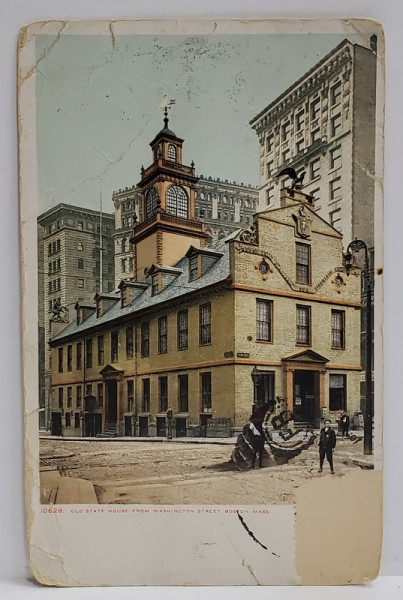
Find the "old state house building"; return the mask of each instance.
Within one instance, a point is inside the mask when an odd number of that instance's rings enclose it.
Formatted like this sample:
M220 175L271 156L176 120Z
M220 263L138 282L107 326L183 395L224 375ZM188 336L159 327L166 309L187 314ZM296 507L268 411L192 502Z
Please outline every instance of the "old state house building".
M195 169L182 163L182 140L169 129L167 116L164 127L150 143L154 162L141 172L142 213L146 217L133 227L133 279L120 282L117 291L96 294L93 302L76 302L76 319L51 338L52 399L51 404L51 430L54 435L185 436L232 436L248 421L254 400L259 404L280 397L295 416L295 422L318 426L322 415L335 420L343 410L359 410L361 277L357 268L348 275L343 265L342 235L314 211L312 196L287 188L281 189L280 207L256 213L253 224L207 248L205 225L195 217ZM252 380L251 373L258 374L257 389Z

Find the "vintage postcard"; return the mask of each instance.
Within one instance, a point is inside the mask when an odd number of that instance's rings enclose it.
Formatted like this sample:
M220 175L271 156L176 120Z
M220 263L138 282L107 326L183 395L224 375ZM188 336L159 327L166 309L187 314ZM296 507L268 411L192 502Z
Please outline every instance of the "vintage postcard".
M382 347L384 39L381 24L368 20L165 21L54 21L34 23L20 30L18 78L26 448L26 508L31 571L46 585L285 585L366 583L378 575L382 535Z

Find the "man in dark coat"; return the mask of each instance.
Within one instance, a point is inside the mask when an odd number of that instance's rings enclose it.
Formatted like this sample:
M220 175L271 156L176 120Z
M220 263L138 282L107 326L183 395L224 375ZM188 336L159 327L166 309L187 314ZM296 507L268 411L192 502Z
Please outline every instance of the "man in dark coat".
M348 437L349 428L350 422L349 415L345 412L343 412L343 413L340 420L341 420L342 435L343 439L345 436Z
M322 472L323 468L323 464L325 456L330 465L331 473L334 474L333 459L333 451L336 445L336 435L334 431L331 426L331 422L328 418L324 422L324 427L321 429L319 443L319 449L320 465L319 472Z

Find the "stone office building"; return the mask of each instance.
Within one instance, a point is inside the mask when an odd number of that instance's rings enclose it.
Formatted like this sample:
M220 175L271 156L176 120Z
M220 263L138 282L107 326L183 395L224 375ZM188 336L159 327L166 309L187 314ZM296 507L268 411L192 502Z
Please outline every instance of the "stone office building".
M74 306L78 298L91 300L100 287L100 270L102 261L103 290L113 290L114 280L113 241L114 220L113 215L104 213L100 216L99 212L65 204L59 204L38 217L38 299L39 329L39 380L40 429L47 428L49 420L50 371L48 342L51 336L51 324L55 304L67 309L60 318L67 323L72 315L75 315ZM100 243L102 239L103 260L100 260ZM100 238L100 222L102 222L102 238Z
M134 227L132 239L134 250L134 281L122 280L118 293L98 293L94 303L76 303L77 319L52 339L52 433L95 435L102 432L121 435L166 436L171 425L175 436L234 434L248 421L254 399L251 373L256 368L259 374L258 404L282 396L297 422L318 425L323 414L336 418L344 408L353 411L359 407L360 353L360 279L358 269L348 275L343 265L342 235L314 211L311 196L283 188L279 208L266 210L255 215L253 224L209 248L205 246L206 232L204 225L195 218L195 167L182 164L182 141L168 128L168 122L152 142L153 162L143 173L141 182L143 222Z
M260 175L259 198L260 209L278 206L279 190L290 181L287 177L275 177L284 168L291 165L297 172L306 171L302 189L314 197L316 211L335 228L343 233L345 246L356 237L365 241L369 248L373 248L374 206L375 130L376 56L376 36L372 36L369 49L345 40L251 120L250 124L260 139Z

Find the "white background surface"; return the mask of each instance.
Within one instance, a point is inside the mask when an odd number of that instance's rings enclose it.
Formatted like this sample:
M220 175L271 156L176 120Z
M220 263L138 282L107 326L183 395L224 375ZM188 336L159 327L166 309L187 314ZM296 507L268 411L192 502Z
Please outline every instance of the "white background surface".
M246 590L241 588L203 589L172 588L163 590L144 588L58 590L42 588L26 581L30 577L26 549L24 513L23 468L23 423L20 348L21 333L19 304L18 201L16 111L16 48L18 29L29 22L48 19L121 18L240 17L245 18L316 17L350 17L373 18L382 22L385 28L387 89L386 96L385 239L385 367L384 454L385 458L384 543L381 572L384 577L367 587L336 589L332 590L283 588L269 591L279 598L316 598L325 593L330 600L341 592L344 598L401 598L403 594L403 480L402 472L403 438L401 423L401 405L403 398L401 381L402 363L402 241L403 205L401 178L403 158L401 149L402 121L403 2L399 0L304 0L284 0L277 2L270 0L204 0L197 4L184 0L68 0L16 0L12 3L2 0L0 26L1 69L0 120L1 217L0 222L0 270L2 277L0 328L1 407L0 436L0 517L1 521L0 548L0 594L4 598L45 598L55 594L60 598L153 598L158 594L174 598L203 598L207 597L244 598ZM248 597L266 597L268 590L256 588L247 592ZM348 541L349 532L343 531L343 516L340 514L340 534Z

